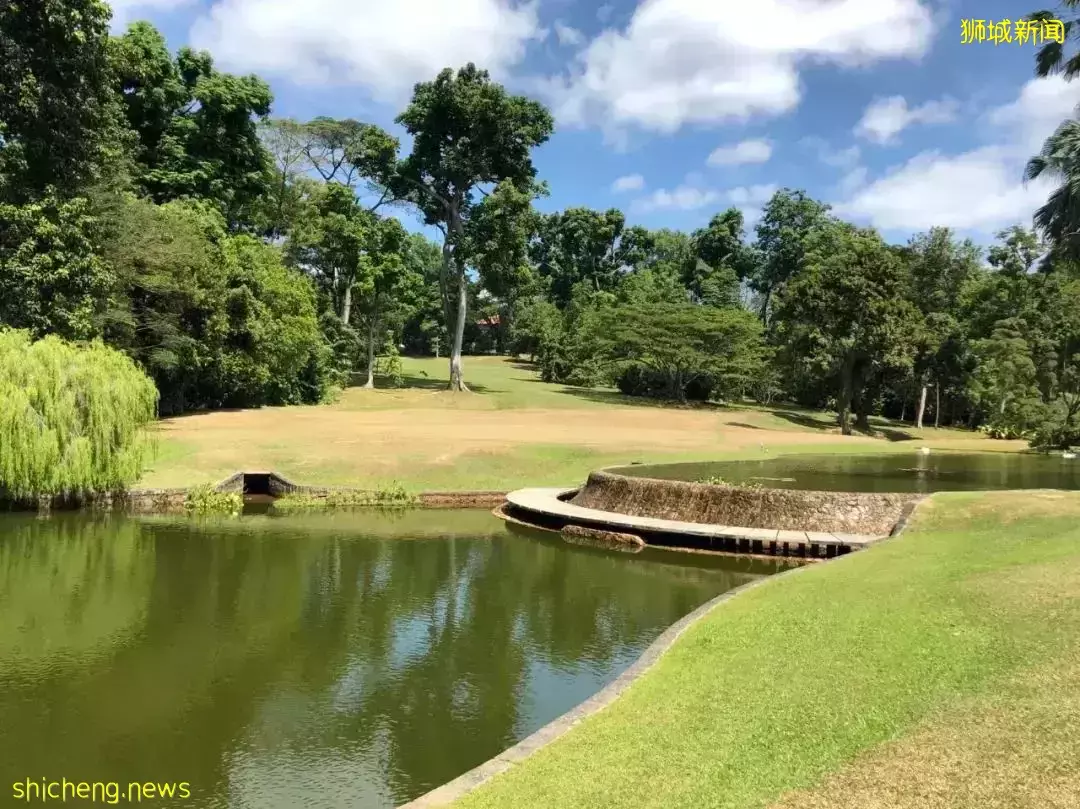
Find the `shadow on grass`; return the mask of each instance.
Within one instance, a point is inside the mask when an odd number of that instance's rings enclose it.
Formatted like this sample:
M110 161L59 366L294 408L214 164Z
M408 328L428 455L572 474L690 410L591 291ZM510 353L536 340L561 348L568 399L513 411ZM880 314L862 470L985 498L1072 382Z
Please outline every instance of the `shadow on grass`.
M449 383L446 379L427 376L422 372L404 374L400 385L394 386L388 378L376 374L374 381L376 390L405 390L412 389L430 391L447 391ZM471 383L466 376L466 384L470 391L479 394L491 394L505 392L498 389L493 389L483 385ZM349 389L362 388L366 382L366 374L353 377L348 386Z
M837 425L832 420L824 421L809 414L796 410L776 409L774 405L774 409L770 410L770 414L775 417L789 422L795 425L822 432L835 429Z
M559 392L600 404L616 405L666 409L727 411L729 409L717 403L692 402L680 403L672 401L647 397L629 396L618 392L567 386L563 386Z

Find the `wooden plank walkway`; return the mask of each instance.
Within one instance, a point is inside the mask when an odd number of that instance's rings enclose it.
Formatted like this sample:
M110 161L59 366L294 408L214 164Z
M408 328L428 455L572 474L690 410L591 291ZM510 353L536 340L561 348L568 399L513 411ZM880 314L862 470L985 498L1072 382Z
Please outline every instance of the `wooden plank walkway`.
M614 528L632 533L636 530L685 535L710 539L747 541L753 543L783 543L792 548L846 547L852 550L860 549L887 537L826 532L802 531L725 526L628 515L577 506L558 498L574 493L576 488L528 488L510 492L506 497L507 503L520 510L597 527Z

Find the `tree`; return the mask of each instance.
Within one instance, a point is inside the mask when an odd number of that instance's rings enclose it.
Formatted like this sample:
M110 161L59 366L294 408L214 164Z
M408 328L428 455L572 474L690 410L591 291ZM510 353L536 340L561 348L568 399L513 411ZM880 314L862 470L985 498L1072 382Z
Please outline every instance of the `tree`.
M467 269L473 257L469 253L468 225L480 195L488 188L507 181L525 194L533 188L535 172L530 155L531 149L545 142L553 130L552 116L542 105L525 97L508 95L503 87L492 82L488 73L470 64L456 72L444 69L435 80L416 85L411 103L396 120L414 140L411 154L398 166L397 179L398 196L408 199L420 209L426 224L438 227L444 236L444 289L456 288L456 310L450 357L450 389L467 390L463 382L461 354L467 311Z
M415 302L423 277L416 274L404 255L406 234L397 219L373 219L368 250L361 260L355 283L358 317L367 334L367 373L366 388L374 388L375 357L379 347L379 336L385 326L393 324L395 333L408 315L410 303Z
M70 339L84 340L100 335L107 298L113 288L114 278L110 268L101 258L102 223L91 211L89 201L84 198L62 199L50 193L39 201L20 205L0 203L0 324L27 329L37 338L53 332Z
M1080 74L1080 53L1075 50L1066 59L1065 43L1075 42L1080 35L1080 20L1074 15L1072 19L1063 20L1065 44L1054 41L1046 42L1036 54L1036 75L1043 78L1058 73L1063 74L1066 80L1071 80ZM1052 11L1043 10L1027 15L1026 20L1045 21L1057 19ZM1080 7L1080 0L1061 0L1062 10L1074 11Z
M171 59L163 36L149 23L137 22L112 43L111 53L117 89L124 105L127 122L138 138L135 179L141 190L159 203L186 197L214 201L233 228L250 222L256 202L268 193L271 175L269 156L258 135L257 120L269 115L273 95L265 81L253 75L237 76L215 70L211 54L184 47Z
M697 300L713 306L738 306L740 301L740 280L759 278L759 256L744 243L743 214L738 208L731 208L712 217L706 228L695 231L692 237L693 258L684 268L683 279L686 286Z
M531 245L531 257L540 275L551 279L551 294L557 306L564 307L568 303L573 286L580 281L588 282L596 291L614 291L620 277L645 259L651 246L648 232L642 227L626 227L624 214L615 208L602 212L579 207L541 217L536 238Z
M618 364L621 369L641 367L661 381L660 394L677 402L686 402L688 387L707 378L705 385L710 394L716 387L725 392L743 389L762 368L764 356L760 324L752 314L742 310L722 309L685 303L652 303L625 305L601 311L590 338L596 352L605 362Z
M919 391L919 398L916 410L915 426L922 429L929 382L933 379L936 391L940 392L941 382L950 365L949 359L955 355L955 342L961 339L960 308L966 288L980 270L980 250L969 240L957 242L948 228L932 228L929 232L917 235L911 239L904 253L908 266L910 285L907 295L922 315L916 342L915 370ZM935 406L935 427L940 421L940 403Z
M309 185L314 183L303 176L307 166L307 134L304 126L291 119L267 119L259 122L258 129L262 143L267 150L273 162L273 181L270 185L263 206L264 212L261 230L272 240L277 240L287 233L300 215L299 210Z
M6 0L0 8L0 201L17 204L35 200L51 186L58 197L70 196L95 179L108 153L118 148L117 107L110 83L110 70L107 52L109 7L99 0Z
M320 332L311 281L283 264L280 250L248 235L228 235L223 218L209 202L174 202L158 206L146 200L129 200L116 216L116 225L108 240L105 256L117 274L117 288L106 332L107 341L128 353L152 376L161 392L161 412L166 415L204 407L314 403L326 397L332 385L329 351Z
M158 393L153 384L127 356L98 342L77 346L52 335L35 342L27 331L0 329L0 446L0 499L21 501L59 495L73 497L122 489L138 478L148 456L149 440L144 428L154 419Z
M1047 176L1060 184L1052 191L1046 203L1036 211L1034 219L1036 225L1048 238L1058 253L1073 259L1080 258L1080 119L1065 120L1045 142L1040 153L1029 160L1024 173L1025 181Z
M865 425L870 396L863 396L865 382L883 368L903 366L911 361L911 336L916 320L915 308L904 298L905 282L902 264L894 252L888 249L876 232L833 220L807 235L802 269L788 280L779 297L775 318L778 339L791 363L820 376L836 380L839 424L844 435L851 434L850 417L853 405L858 405L860 420Z
M761 295L760 311L762 320L768 327L771 319L770 311L773 297L782 291L788 280L796 276L804 266L806 251L805 243L808 237L827 223L829 206L811 199L804 191L784 188L777 191L765 206L756 229L757 238L755 247L760 258L751 264L750 287Z

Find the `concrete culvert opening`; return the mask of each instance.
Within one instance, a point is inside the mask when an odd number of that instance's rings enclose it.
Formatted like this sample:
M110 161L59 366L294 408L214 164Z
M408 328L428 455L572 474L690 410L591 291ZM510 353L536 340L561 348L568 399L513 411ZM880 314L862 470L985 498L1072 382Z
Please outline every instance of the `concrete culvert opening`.
M243 473L243 487L242 492L244 496L276 496L276 492L271 488L271 475L268 473Z

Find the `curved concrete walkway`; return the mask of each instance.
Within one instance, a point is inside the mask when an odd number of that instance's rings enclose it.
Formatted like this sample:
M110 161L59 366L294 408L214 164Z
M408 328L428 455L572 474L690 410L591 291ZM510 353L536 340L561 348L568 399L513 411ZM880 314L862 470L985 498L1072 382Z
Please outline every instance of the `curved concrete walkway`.
M559 498L575 492L577 488L528 488L510 492L505 499L512 506L523 511L598 527L615 527L632 533L636 530L687 535L704 538L748 540L766 543L779 542L794 546L845 546L855 550L887 537L881 536L724 526L628 515L577 506Z

